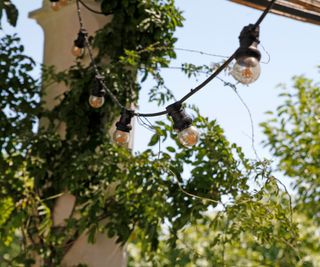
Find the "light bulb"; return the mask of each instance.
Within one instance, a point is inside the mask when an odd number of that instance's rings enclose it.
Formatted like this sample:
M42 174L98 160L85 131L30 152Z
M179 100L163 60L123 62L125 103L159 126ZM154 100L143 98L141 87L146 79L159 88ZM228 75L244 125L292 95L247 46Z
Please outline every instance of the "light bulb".
M62 6L66 6L68 4L68 0L59 0L59 2L61 5Z
M126 146L129 142L130 138L130 134L129 133L132 129L131 123L131 119L132 119L134 115L134 111L132 110L124 109L121 111L121 115L118 122L116 124L116 130L113 135L113 139L118 145L122 146Z
M55 11L58 11L60 8L61 7L59 2L51 2L51 9Z
M84 49L76 46L73 46L71 52L73 56L78 57L82 56L84 52Z
M129 143L130 136L129 132L121 131L122 130L117 130L114 132L113 139L118 145L125 145Z
M199 133L196 127L192 126L189 127L183 130L178 133L178 138L181 144L185 146L192 146L196 144L198 142L199 138Z
M89 100L89 102L90 106L94 108L98 108L102 107L105 101L105 100L104 96L98 96L90 95Z
M248 56L245 56L238 58L232 69L231 74L236 80L243 84L248 84L252 83L256 81L260 75L260 65L259 61L256 57Z

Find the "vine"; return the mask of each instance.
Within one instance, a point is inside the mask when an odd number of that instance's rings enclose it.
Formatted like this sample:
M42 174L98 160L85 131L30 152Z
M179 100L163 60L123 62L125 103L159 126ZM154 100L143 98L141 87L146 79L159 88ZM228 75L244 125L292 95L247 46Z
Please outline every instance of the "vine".
M62 259L79 236L87 231L89 242L95 242L96 233L102 232L111 237L116 236L119 243L124 244L136 236L135 242L142 239L143 251L151 260L156 259L156 253L163 245L160 237L164 223L168 221L168 243L174 250L179 242L179 233L187 226L205 218L204 213L211 207L217 207L225 195L230 198L219 223L229 217L230 223L226 228L226 236L222 239L217 238L216 244L220 245L232 242L228 235L236 236L255 227L259 227L260 219L266 223L253 233L262 245L274 239L271 233L274 218L282 218L280 231L290 229L285 240L294 246L297 238L295 224L289 220L284 208L276 201L266 202L265 197L270 195L270 190L280 200L281 193L271 176L266 162L252 162L244 156L240 147L227 141L221 128L216 121L210 121L195 110L196 118L193 123L204 132L196 148L183 148L179 143L163 148L159 155L151 149L160 142L160 138L175 137L171 124L159 122L152 127L155 132L146 151L134 154L124 148L111 143L108 131L118 114L110 97L102 108L95 110L88 105L89 88L93 86L96 74L92 66L84 66L80 60L68 70L58 73L51 67L44 67L43 87L41 92L40 82L33 79L30 74L35 63L24 54L17 38L6 36L1 39L1 55L7 64L1 64L1 101L2 115L0 135L1 148L0 177L1 206L8 211L0 215L0 237L4 247L19 243L19 249L4 260L14 266L21 264L29 267L34 261L33 252L41 256L43 267L59 266ZM137 101L140 85L135 78L138 71L143 72L145 77L151 75L164 88L164 82L158 70L169 66L170 60L176 57L174 49L176 28L182 26L183 18L181 12L174 5L174 1L114 0L102 0L101 13L112 14L112 21L99 30L91 43L99 51L95 61L99 70L104 76L106 84L123 104ZM52 214L56 199L67 190L76 197L74 212L62 227L53 225ZM51 83L63 83L70 89L61 95L59 104L52 110L46 110L44 103L37 101ZM262 181L264 185L256 194L250 190L250 183L256 180ZM66 124L66 132L63 138L57 134L57 122ZM181 175L187 166L191 169L188 179ZM251 221L255 208L261 211L256 219ZM38 131L34 131L33 127L38 120L42 122ZM160 98L159 103L165 103L169 98ZM158 92L154 90L153 95L155 100ZM153 49L156 47L166 47L166 49ZM236 215L240 209L242 216ZM106 55L110 61L105 62Z

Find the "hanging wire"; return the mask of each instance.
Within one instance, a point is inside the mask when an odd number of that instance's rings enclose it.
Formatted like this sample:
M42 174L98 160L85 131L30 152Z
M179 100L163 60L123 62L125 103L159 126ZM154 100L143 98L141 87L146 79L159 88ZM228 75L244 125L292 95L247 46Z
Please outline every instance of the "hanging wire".
M117 105L122 109L126 109L125 108L120 102L117 98L112 92L105 84L103 81L103 76L99 71L98 67L95 62L93 55L93 54L86 30L85 30L81 14L80 1L82 0L76 0L77 10L78 17L80 26L80 31L84 33L85 38L85 42L92 65L96 74L96 76L102 86L107 93L115 103Z
M80 3L87 8L87 7L82 0L76 0L77 10L78 17L80 26L80 31L84 33L85 39L85 43L88 50L88 53L97 78L106 92L117 105L122 109L126 109L112 92L106 85L103 80L103 77L99 71L98 67L95 62L92 51L90 43L88 39L88 35L84 27L84 26L81 14ZM221 65L204 81L199 85L193 89L183 97L179 100L177 102L181 104L203 88L221 73L231 62L236 56L238 50L237 50ZM236 86L232 84L225 81L218 77L222 82L223 80L225 86L231 87L238 97L246 109L249 115L251 126L251 132L252 148L254 152L257 159L260 160L260 158L256 150L255 145L255 140L254 127L253 120L251 112L249 108L238 92ZM147 119L147 117L152 117L164 115L168 113L167 110L154 113L134 113L134 115L138 117L138 123L142 123L142 125L150 130L154 131L154 127ZM274 4L276 0L272 0L254 25L258 27L263 20ZM183 51L194 52L206 55L223 57L225 56L216 55L200 51L189 49L177 48L177 50ZM268 52L262 46L264 50L269 57L268 63L270 61L270 57ZM147 123L141 119L144 118L147 122ZM160 153L160 147L159 149L159 155Z
M257 152L255 145L255 133L253 117L250 109L237 90L238 89L234 86L235 87L231 87L247 111L250 119L251 129L251 146L257 160L260 161L262 161L261 160ZM230 86L229 84L226 85Z
M285 184L279 179L273 176L271 177L276 180L283 188L285 192L289 199L289 204L290 214L290 218L292 224L293 222L293 211L292 198Z
M91 12L96 14L108 16L108 15L112 15L113 13L111 12L107 13L100 11L95 10L90 7L81 0L78 1L85 7L85 8Z
M193 198L199 199L203 201L207 201L212 202L216 204L220 204L224 205L225 204L221 201L218 201L210 198L197 195L189 192L184 189L181 185L177 176L173 170L169 166L161 165L169 172L170 172L177 184L181 192L186 195Z
M149 118L140 117L142 116L137 116L137 120L139 125L140 125L146 129L158 135L159 136L158 147L158 160L160 160L161 152L161 135L159 135L155 129L155 128L152 123L147 119Z
M144 118L145 122L146 121L150 128L155 129L155 128L151 122L150 122L148 118Z
M165 67L165 69L174 70L179 70L183 71L187 68L185 68L182 66L167 66L169 67ZM194 71L200 74L203 74L207 76L209 75L208 73L209 71L198 70ZM176 99L175 100L176 102Z
M147 119L149 118L145 118L143 119L147 121L147 125L149 125L149 127L153 129L156 134L157 134L159 138L158 143L158 160L160 160L161 152L161 135L159 135L155 129L155 128L152 123Z
M99 81L107 93L112 99L121 109L126 109L120 102L117 98L105 84L94 60L93 55L87 34L84 28L81 13L80 5L79 3L83 4L83 0L76 0L78 17L79 18L80 30L85 33L85 42L88 49L89 56L97 76L100 77ZM193 89L178 101L177 102L182 104L184 102L204 87L228 66L231 62L236 56L238 49L224 62L224 63L215 70L213 74L212 74L204 81L199 85ZM266 16L270 11L274 4L276 0L272 0L253 26L258 27ZM152 117L164 115L168 113L167 110L164 110L159 112L153 113L138 113L134 112L134 116L148 117ZM197 50L188 49L184 49L185 51L189 50L194 52ZM201 53L205 54L204 52L200 51Z
M218 76L217 75L217 79L223 82L224 86L227 86L231 88L235 93L239 99L242 104L245 108L246 109L249 116L251 129L251 136L248 137L251 139L251 146L257 160L260 161L260 158L257 152L255 145L255 134L254 123L252 113L250 109L246 103L237 90L237 89L236 85L226 81L220 77ZM168 69L180 69L180 70L184 68L180 67L168 67ZM207 74L207 72L201 71L198 73Z
M260 63L265 64L269 64L271 59L270 53L265 48L262 43L258 44L260 45L267 56L267 61L263 61Z
M139 125L140 125L149 131L153 133L155 133L154 127L151 125L151 126L142 119L144 117L139 116L135 116L137 117L137 121Z
M187 94L178 101L176 102L182 103L184 102L204 87L220 73L226 68L235 57L237 51L235 51L232 55L232 56L227 59L220 67L216 69L212 75L211 75L204 81L199 85L193 89ZM156 113L144 113L146 114L140 113L136 113L136 115L146 117L150 117L163 115L167 114L167 110Z
M80 0L76 0L77 12L79 22L80 26L80 31L84 31L85 32L83 21L82 19L80 6L79 4Z
M237 96L240 101L247 111L247 112L249 116L251 128L251 146L257 160L257 161L261 161L261 160L257 152L255 145L255 131L253 118L252 113L249 107L239 93L237 89L236 85L226 81L219 77L217 77L222 83L223 81L224 86L226 86L230 87Z
M193 95L199 91L204 87L228 66L231 62L236 56L238 49L220 66L220 67L215 70L215 72L199 85L193 89L187 94L178 101L179 103L183 103ZM270 11L276 0L272 0L264 11L253 26L258 27L261 23L265 17ZM137 115L139 114L142 116L147 117L158 116L163 115L167 113L167 111L161 111L163 112L145 114L137 113Z
M193 95L199 91L204 87L219 74L227 67L236 56L237 52L237 49L223 64L216 69L212 75L211 75L204 81L199 85L193 89L190 89L192 90L178 101L181 103L183 103Z
M175 47L175 50L179 51L183 51L193 53L197 53L199 54L213 57L228 58L228 56L226 56L215 54L210 53L198 50L190 49L183 48L179 48Z
M250 109L246 103L237 90L237 89L236 85L226 81L220 77L218 76L217 75L217 79L223 82L224 86L227 86L231 88L235 93L247 111L249 116L251 128L251 134L250 138L251 140L251 144L252 148L257 160L260 161L260 158L257 152L255 145L255 134L254 123L252 113ZM167 67L170 69L182 69L182 67ZM206 74L208 73L202 71L199 73Z

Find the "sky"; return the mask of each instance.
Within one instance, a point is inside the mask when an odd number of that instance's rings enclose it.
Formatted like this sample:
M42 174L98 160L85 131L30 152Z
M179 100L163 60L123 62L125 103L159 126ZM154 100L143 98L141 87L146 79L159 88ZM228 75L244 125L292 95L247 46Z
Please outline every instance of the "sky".
M270 55L271 59L269 64L261 64L261 74L258 81L249 86L238 85L238 92L249 107L253 117L255 133L255 144L260 157L271 158L270 153L260 144L265 138L258 123L267 120L266 111L273 110L280 104L278 84L285 83L290 87L292 76L302 74L319 81L319 73L317 67L320 63L320 27L271 14L269 14L260 26L260 42ZM176 47L203 51L209 53L230 56L238 46L238 37L242 28L250 23L254 23L262 12L233 3L227 0L176 0L177 6L182 10L185 18L184 27L177 30L176 35L178 39ZM188 102L199 107L202 114L212 119L216 119L223 128L228 139L243 147L244 151L248 157L255 158L251 145L251 127L248 113L233 91L228 87L224 87L220 80L214 80L201 91L192 97ZM18 26L14 29L8 26L3 27L5 33L17 32L26 48L26 53L31 56L38 62L42 62L44 38L42 28L33 20L28 18L28 12L40 8L42 0L13 0L20 12ZM191 80L177 70L170 69L162 72L168 86L178 99L202 81L206 77L198 77L198 80ZM200 65L221 62L221 58L205 56L199 54L177 51L178 59L172 62L171 66L179 66L183 63L191 63ZM148 92L152 85L149 80L143 85L140 95L139 106L140 112L152 112L162 110L153 103L148 103ZM134 149L139 152L147 147L149 137L153 134L137 124L135 131ZM234 82L231 76L221 75L220 77L230 82ZM267 54L261 49L262 55L262 61L267 61ZM40 76L39 68L35 71L35 75ZM156 120L166 120L165 116Z

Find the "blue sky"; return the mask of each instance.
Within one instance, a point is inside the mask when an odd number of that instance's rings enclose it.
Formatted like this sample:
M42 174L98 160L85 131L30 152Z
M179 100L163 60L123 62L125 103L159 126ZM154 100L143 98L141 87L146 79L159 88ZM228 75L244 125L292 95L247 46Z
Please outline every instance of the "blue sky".
M252 112L255 130L256 144L259 154L268 158L271 156L260 144L264 137L258 124L266 119L265 112L274 109L281 102L277 96L279 92L275 87L280 83L291 84L291 76L303 74L319 81L319 73L317 67L320 62L320 26L295 21L287 18L269 14L262 24L260 37L261 43L272 57L269 64L262 64L261 76L258 81L248 87L239 85L238 90ZM244 25L254 22L262 12L222 0L177 0L178 7L184 11L185 20L185 26L177 31L178 40L176 47L199 50L215 54L230 55L238 46L238 35ZM250 136L251 132L249 117L244 107L231 89L225 86L218 80L214 80L199 93L192 97L188 103L197 105L200 109L202 114L218 121L225 130L226 135L231 142L235 142L243 147L246 154L250 157L254 156L251 146ZM26 48L26 52L38 62L42 62L43 48L43 32L36 22L28 18L28 12L40 7L42 1L38 0L21 1L17 0L13 1L19 9L20 14L17 28L13 29L8 26L3 28L6 33L17 32ZM163 74L166 80L167 86L173 90L178 99L200 82L206 77L199 77L198 81L189 79L177 70L164 70ZM178 51L178 59L171 63L173 67L185 62L202 65L220 61L221 59L186 52ZM147 112L157 111L159 108L153 103L147 103L148 93L151 85L148 81L141 90L139 105L140 111ZM152 135L146 130L138 125L135 131L135 150L142 150L147 147L148 140L147 136ZM221 75L221 78L234 82L231 76ZM266 60L266 55L261 48L263 56L262 61ZM34 74L39 76L39 70Z

